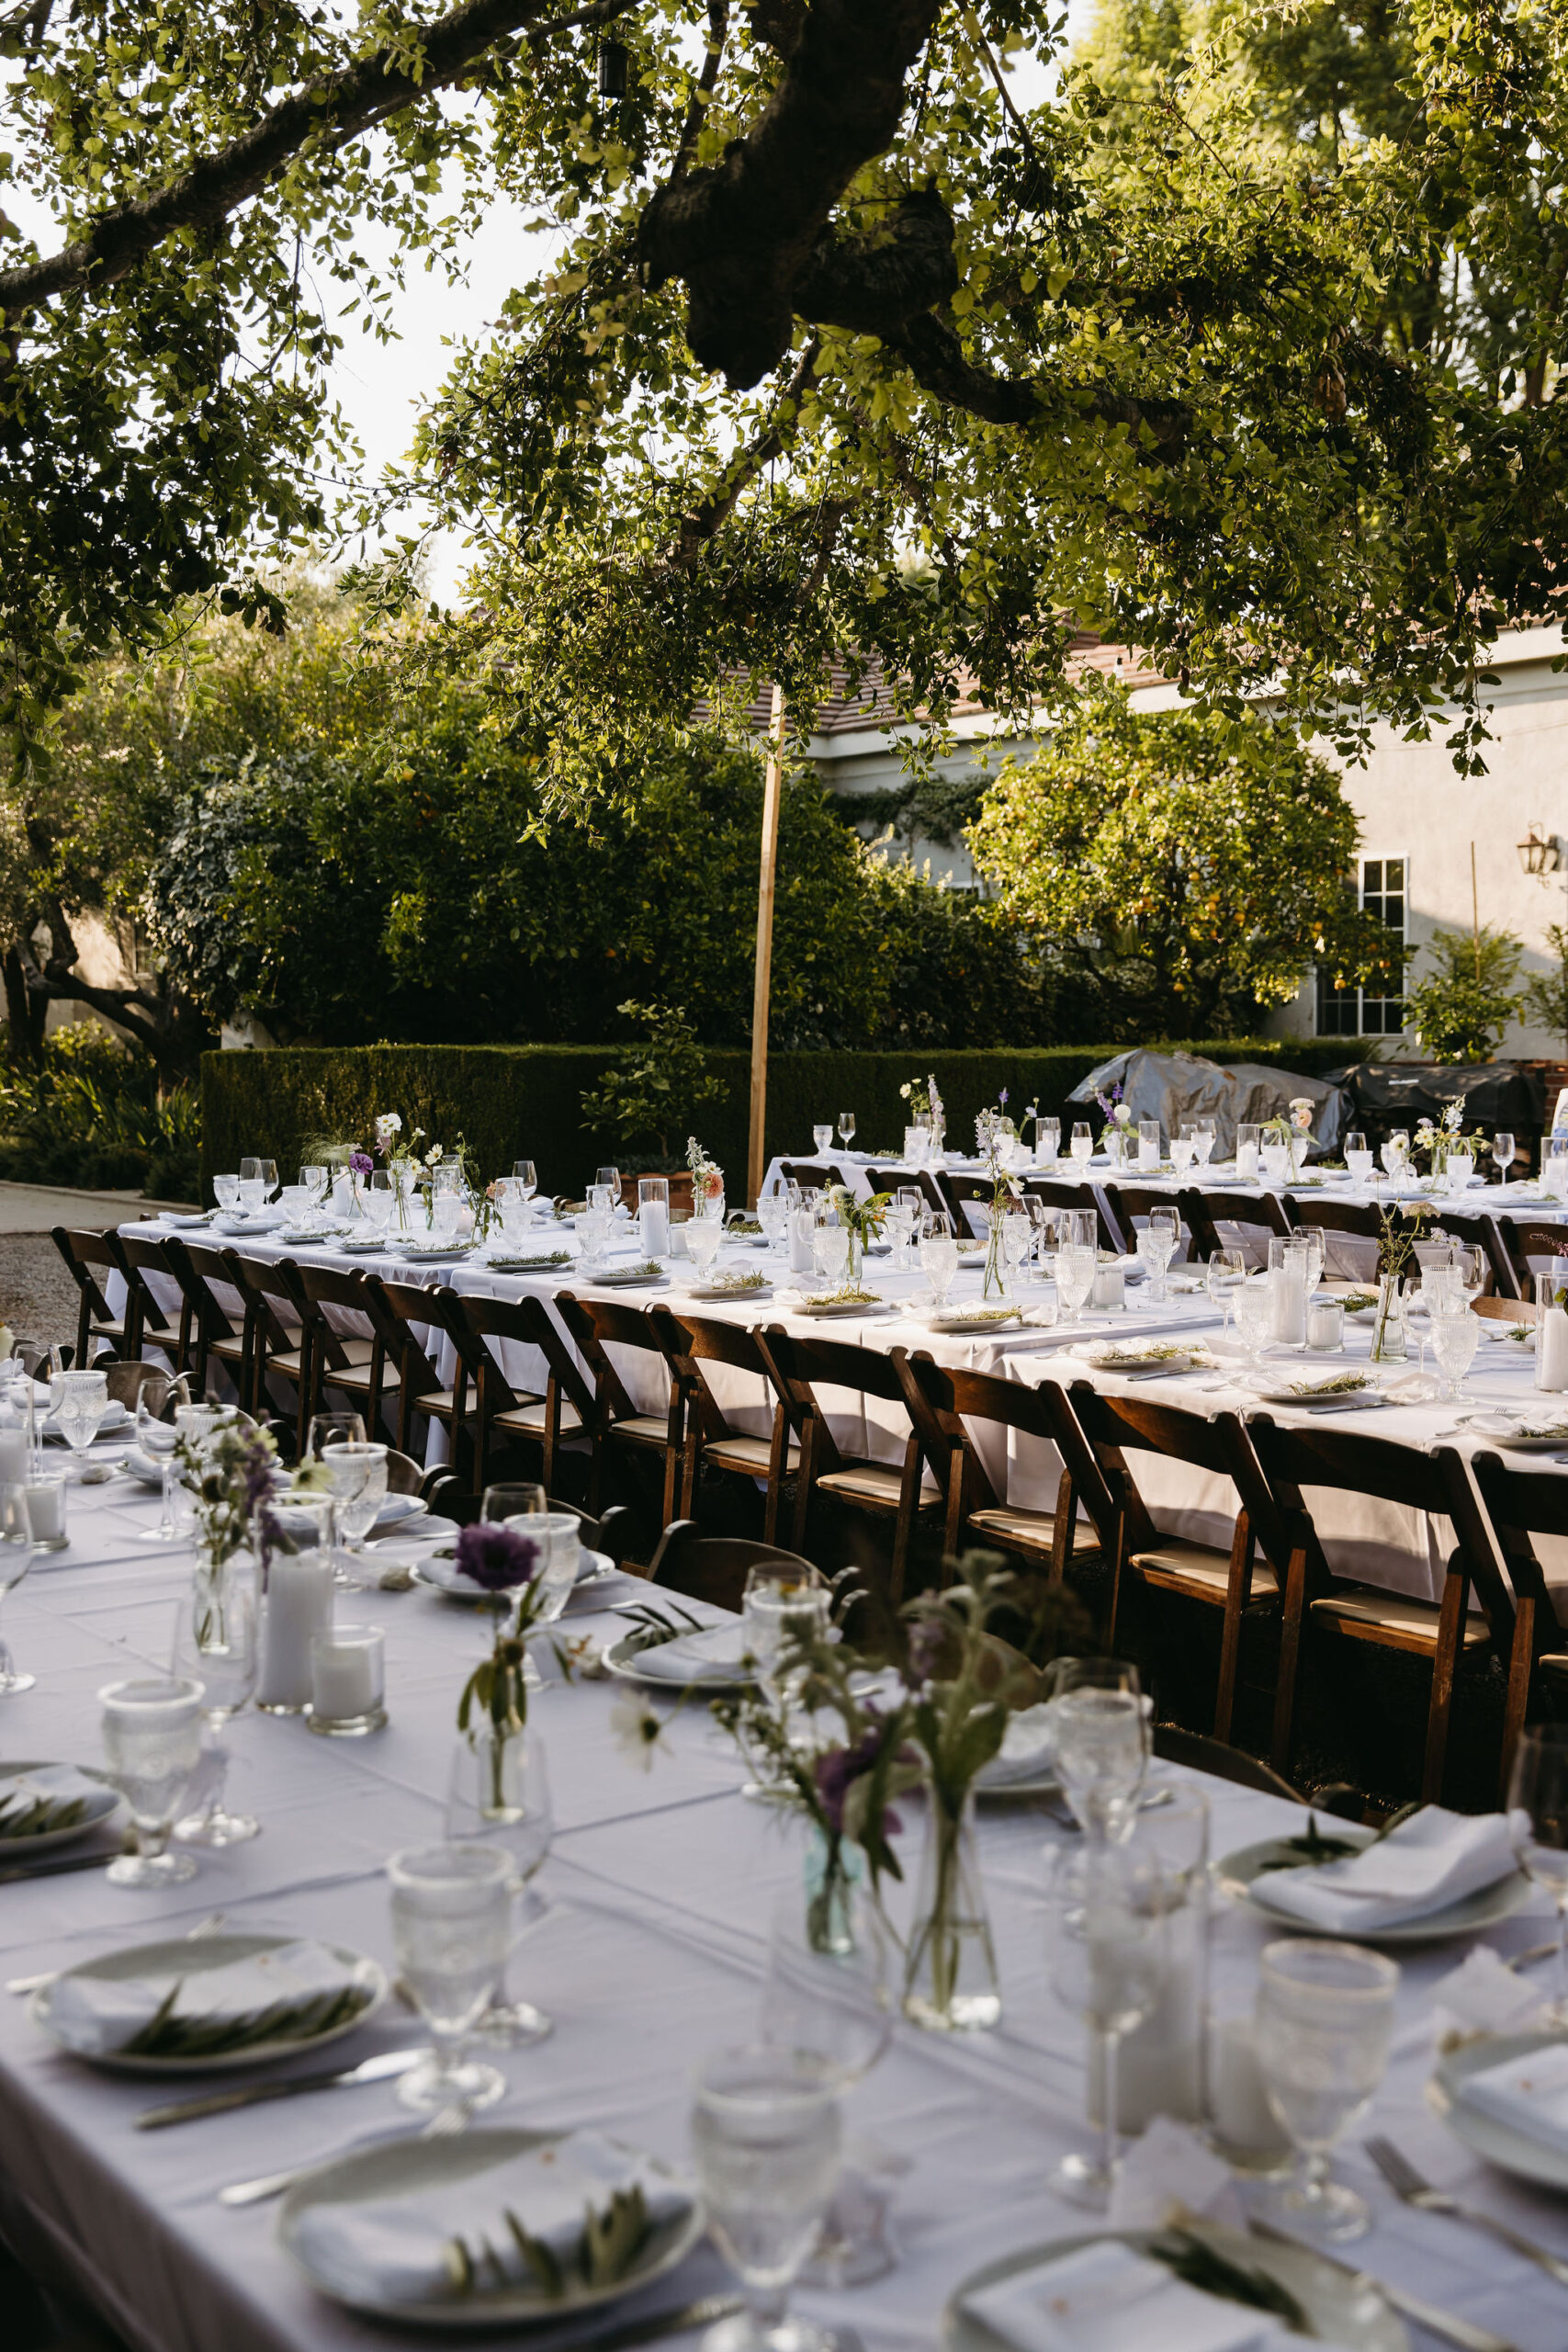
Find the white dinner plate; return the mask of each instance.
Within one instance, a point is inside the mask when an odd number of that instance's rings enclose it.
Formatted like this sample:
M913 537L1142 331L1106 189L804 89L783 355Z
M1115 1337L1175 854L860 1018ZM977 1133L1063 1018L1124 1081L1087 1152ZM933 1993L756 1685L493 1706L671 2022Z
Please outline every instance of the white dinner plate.
M431 1264L453 1262L471 1255L474 1248L471 1242L452 1241L444 1245L412 1245L405 1242L389 1245L394 1254L404 1261L416 1264Z
M573 1262L573 1252L562 1250L542 1253L527 1255L491 1254L479 1261L495 1272L513 1273L559 1272Z
M989 1309L977 1307L970 1310L956 1309L946 1313L928 1315L920 1318L929 1330L941 1335L978 1334L1009 1329L1022 1320L1022 1308L1010 1306Z
M299 2220L316 2205L418 2197L419 2191L442 2188L566 2135L523 2129L491 2129L435 2139L403 2137L355 2153L310 2172L288 2194L278 2216L276 2239L316 2291L336 2301L344 2300L326 2280L312 2271L298 2243ZM642 2289L674 2267L695 2245L706 2226L705 2211L694 2189L690 2203L653 2232L625 2276L607 2285L569 2284L560 2294L549 2297L538 2284L477 2285L468 2296L434 2302L399 2304L356 2301L350 2306L370 2316L433 2329L465 2331L554 2321L613 2301ZM682 2177L655 2156L628 2150L671 2178Z
M1485 2036L1468 2041L1441 2058L1427 2086L1428 2101L1453 2134L1481 2158L1518 2177L1561 2190L1568 2189L1568 2152L1557 2150L1510 2124L1485 2114L1460 2096L1460 2086L1468 2076L1561 2041L1562 2036L1540 2031L1507 2036Z
M442 1592L446 1597L468 1605L490 1605L495 1597L468 1577L452 1558L437 1553L421 1558L412 1569L416 1580ZM572 1589L572 1595L616 1572L611 1556L585 1547L581 1548L578 1572Z
M662 1645L639 1644L636 1634L627 1634L604 1648L603 1664L611 1674L646 1688L673 1694L687 1687L664 1677L650 1675L639 1669L640 1650ZM705 1676L688 1686L698 1697L716 1697L750 1688L754 1678L739 1670L734 1677ZM705 1631L709 1628L682 1629Z
M370 1532L381 1533L428 1514L429 1502L419 1496L389 1493L381 1499Z
M1262 1401L1301 1408L1329 1400L1341 1407L1375 1408L1386 1401L1382 1393L1371 1381L1365 1388L1351 1390L1334 1385L1337 1375L1328 1374L1319 1383L1304 1378L1293 1384L1265 1374L1268 1383L1247 1384Z
M761 1283L694 1283L685 1288L681 1295L700 1301L740 1303L765 1302L773 1297L773 1283L765 1281Z
M126 1406L118 1400L109 1400L95 1437L100 1438L122 1431L133 1418ZM52 1411L45 1418L41 1425L46 1440L66 1442L58 1411Z
M1193 1358L1190 1351L1175 1348L1167 1353L1159 1341L1077 1345L1066 1351L1074 1358L1100 1371L1125 1373L1145 1373L1156 1370L1173 1375L1191 1369Z
M1347 2266L1303 2245L1258 2237L1204 2219L1185 2224L1189 2232L1228 2259L1261 2272L1286 2289L1305 2312L1314 2336L1352 2352L1409 2352L1409 2337L1403 2324L1373 2285ZM948 2301L941 2319L942 2352L1014 2352L1008 2341L963 2307L966 2296L1067 2256L1109 2234L1135 2251L1144 2251L1159 2232L1100 2230L1043 2243L988 2263L965 2278Z
M886 1303L879 1295L865 1302L815 1301L802 1298L786 1299L784 1303L789 1311L814 1319L843 1319L849 1317L866 1317L883 1312Z
M104 1784L87 1799L84 1817L73 1826L23 1837L0 1834L0 1868L12 1866L29 1858L85 1838L122 1811L124 1800L117 1790L107 1783L107 1776L95 1769L77 1767L85 1778ZM6 1783L56 1764L60 1759L0 1762L0 1800L10 1794Z
M378 1235L371 1237L343 1238L333 1245L344 1254L359 1255L383 1254L389 1250L389 1246L384 1236Z
M35 1992L28 2005L30 2017L55 2046L91 2064L112 2071L157 2075L203 2075L272 2063L328 2046L367 2023L386 2001L389 1986L385 1973L376 1961L349 1948L318 1939L344 1966L366 1997L354 2016L318 2033L279 2036L238 2052L229 2051L211 2055L165 2056L81 2050L72 2045L51 2023L51 1998L56 1985L70 1976L124 1978L154 1973L177 1974L188 1984L205 1971L301 1941L298 1937L275 1934L217 1932L129 1946L77 1964Z
M1562 1452L1568 1444L1568 1420L1564 1420L1553 1432L1543 1427L1538 1416L1532 1428L1529 1418L1521 1416L1517 1421L1505 1421L1501 1416L1472 1414L1467 1417L1470 1432L1506 1451L1528 1453Z
M1530 1883L1517 1871L1417 1919L1390 1926L1359 1928L1353 1939L1375 1945L1415 1945L1476 1931L1511 1916L1529 1895ZM1228 1854L1216 1866L1216 1878L1224 1891L1301 1936L1346 1937L1349 1930L1317 1927L1268 1900L1267 1887L1271 1873L1263 1865L1289 1853L1287 1840L1278 1837L1250 1844ZM1318 1833L1359 1847L1371 1843L1374 1833L1362 1825L1317 1815Z

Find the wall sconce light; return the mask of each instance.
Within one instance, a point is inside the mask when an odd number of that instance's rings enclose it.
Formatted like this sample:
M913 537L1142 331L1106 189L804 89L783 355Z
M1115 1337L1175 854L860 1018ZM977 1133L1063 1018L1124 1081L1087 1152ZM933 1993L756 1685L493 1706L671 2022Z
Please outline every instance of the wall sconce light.
M1557 871L1562 864L1562 848L1557 837L1543 834L1536 824L1531 823L1528 840L1517 845L1522 870L1529 876L1544 876Z

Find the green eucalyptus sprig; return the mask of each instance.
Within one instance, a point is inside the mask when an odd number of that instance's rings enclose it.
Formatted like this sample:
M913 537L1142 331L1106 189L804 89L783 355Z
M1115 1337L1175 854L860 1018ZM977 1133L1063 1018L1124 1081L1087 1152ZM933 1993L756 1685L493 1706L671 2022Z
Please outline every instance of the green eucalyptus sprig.
M369 1986L354 1983L297 2001L281 2000L243 2016L181 2016L175 2013L185 1979L175 1982L152 2018L121 2048L120 2054L186 2058L237 2053L279 2040L316 2039L353 2021L370 2005L372 1995Z

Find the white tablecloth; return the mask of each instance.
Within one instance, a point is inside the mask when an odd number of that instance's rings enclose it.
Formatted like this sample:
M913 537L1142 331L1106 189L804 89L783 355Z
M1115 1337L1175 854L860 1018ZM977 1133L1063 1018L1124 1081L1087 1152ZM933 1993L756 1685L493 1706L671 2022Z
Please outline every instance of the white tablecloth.
M692 2069L703 2053L750 2031L772 1910L800 1886L799 1848L789 1826L741 1799L739 1761L699 1709L678 1716L646 1777L615 1744L613 1686L581 1682L538 1694L532 1718L547 1742L559 1829L538 1885L552 1909L513 1960L513 1984L549 2010L558 2030L542 2046L502 2056L510 2095L486 2121L604 2129L679 2160L684 2154ZM52 2052L18 2000L0 1996L0 2193L18 2237L51 2248L145 2352L355 2352L394 2340L314 2296L275 2247L276 2207L221 2208L218 2186L411 2126L387 2085L306 2098L144 2136L132 2128L138 2110L180 2087L96 2073ZM231 1728L232 1798L262 1816L259 1840L202 1858L200 1878L164 1895L113 1889L93 1872L6 1886L0 1903L0 1959L6 1975L62 1965L129 1940L179 1930L221 1906L229 1923L333 1937L393 1965L383 1857L439 1835L457 1693L482 1643L484 1620L419 1589L341 1597L338 1616L387 1628L389 1727L355 1743L318 1740L297 1720L242 1716ZM930 2352L945 2299L972 2268L1014 2247L1083 2229L1082 2214L1052 2200L1048 2172L1067 2147L1085 2143L1081 2037L1046 1983L1042 1854L1065 1834L1027 1808L984 1815L980 1838L1006 2006L996 2033L943 2041L899 2026L891 2052L848 2100L848 2130L887 2159L901 2260L888 2277L860 2291L801 2293L803 2310L860 2332L869 2352ZM163 1663L189 1557L134 1542L156 1503L119 1481L73 1494L73 1545L6 1601L9 1636L38 1687L0 1703L10 1756L96 1760L99 1687L118 1675ZM1469 2230L1397 2205L1353 2146L1341 2160L1378 2217L1356 2261L1506 2335L1525 2352L1560 2352L1568 2340L1568 2299L1538 2271ZM1479 2166L1442 2128L1423 2098L1435 2047L1426 1989L1461 1956L1454 1945L1405 1957L1393 2060L1366 2127L1389 2132L1435 2180L1507 2215L1568 2256L1568 2207ZM1264 1924L1220 1900L1216 1907L1212 1988L1221 2015L1249 2006ZM1281 1803L1209 1783L1215 1855L1301 1817ZM345 2060L418 2040L416 2022L394 2004L339 2052ZM1485 1938L1506 1952L1540 1939L1546 1924L1539 1903ZM660 2292L673 2306L714 2280L706 2256ZM921 1827L917 1804L901 1843L913 1864ZM528 2339L547 2352L562 2340L547 2328ZM577 1621L582 1631L613 1632L603 1615Z

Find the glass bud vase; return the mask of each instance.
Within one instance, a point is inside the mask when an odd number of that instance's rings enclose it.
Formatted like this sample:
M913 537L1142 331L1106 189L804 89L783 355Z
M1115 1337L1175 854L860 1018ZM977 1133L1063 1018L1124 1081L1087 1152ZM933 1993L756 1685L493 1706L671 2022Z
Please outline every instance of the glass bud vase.
M999 1204L994 1203L990 1210L984 1270L983 1296L987 1299L1006 1296L1005 1267L1001 1249L1001 1230L1003 1211Z
M1401 1363L1406 1360L1408 1350L1405 1315L1400 1275L1386 1272L1379 1276L1379 1293L1370 1359L1375 1363Z
M907 1955L904 2012L913 2023L932 2031L977 2030L996 2026L1002 2015L995 1954L976 1840L974 1790L967 1790L956 1813L933 1788L928 1790L926 1840Z

